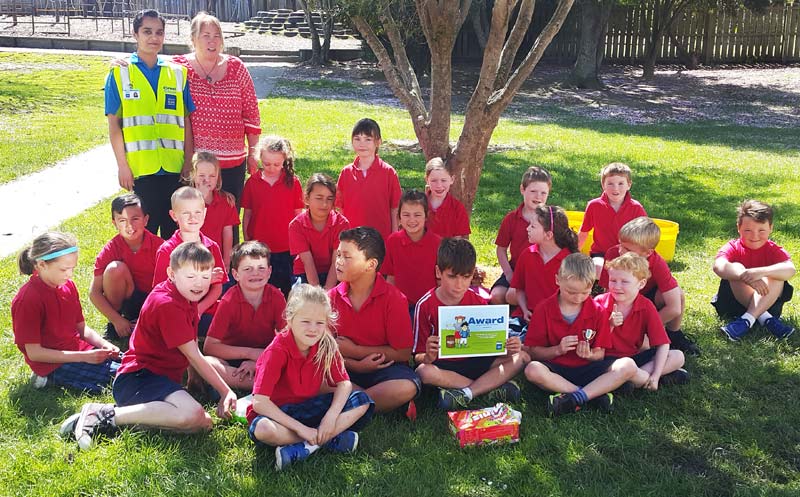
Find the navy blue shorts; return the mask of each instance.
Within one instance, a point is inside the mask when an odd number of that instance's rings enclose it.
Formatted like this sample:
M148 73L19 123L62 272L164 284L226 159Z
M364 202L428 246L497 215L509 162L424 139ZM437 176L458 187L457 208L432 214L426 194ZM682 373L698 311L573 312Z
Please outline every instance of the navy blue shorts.
M99 393L107 386L111 383L115 376L120 363L116 361L107 360L99 364L93 364L80 362L74 363L64 363L48 375L48 382L52 381L53 384L87 391L93 393Z
M418 375L408 365L395 363L385 368L376 370L368 373L348 372L351 382L355 385L361 388L366 389L386 381L397 380L408 380L414 383L418 395L421 390L421 381Z
M284 252L271 253L270 258L270 263L272 272L268 283L279 289L286 297L291 289L293 281L293 258L288 250Z
M281 411L303 424L312 428L318 427L331 405L334 394L328 393L313 397L301 403L287 404L279 407ZM374 403L366 392L358 390L351 392L341 412L345 412L364 405L370 405L365 414L347 429L353 431L360 431L370 422L374 409ZM249 426L249 436L257 446L266 446L266 444L256 439L255 434L256 425L263 419L269 419L269 417L258 415Z
M521 317L511 317L509 320L509 337L513 337L515 336L520 338L520 341L524 343L528 328L528 323Z
M492 365L498 356L484 356L480 357L474 357L463 359L438 359L432 363L440 369L454 372L464 377L474 380L482 376L491 369Z
M562 377L571 383L580 387L584 387L608 371L615 359L611 358L607 358L599 361L593 361L583 366L573 367L569 367L558 365L548 361L541 362L552 372Z
M141 308L149 293L150 292L145 292L135 287L134 290L129 298L124 300L121 307L120 314L127 319L131 321L138 319Z
M651 362L656 354L657 348L651 348L646 350L642 351L631 357L634 361L636 363L637 367L641 367L649 362ZM620 357L608 357L605 359L615 360Z
M737 301L732 291L729 280L721 279L717 294L712 299L711 304L716 310L720 318L725 319L734 319L744 314L747 310L742 304ZM784 303L790 301L793 296L793 288L787 280L783 287L782 293L768 311L772 316L777 317L781 316Z
M498 286L505 287L507 290L510 286L510 284L504 274L501 274L499 278L494 282L491 288L492 289L493 289Z
M118 375L114 381L112 393L115 400L116 405L120 406L144 404L149 402L162 401L171 394L177 391L184 390L180 384L174 382L165 376L155 374L147 369L142 369L137 371Z
M653 287L647 292L643 294L642 295L649 300L655 305L655 298L658 291L658 287Z

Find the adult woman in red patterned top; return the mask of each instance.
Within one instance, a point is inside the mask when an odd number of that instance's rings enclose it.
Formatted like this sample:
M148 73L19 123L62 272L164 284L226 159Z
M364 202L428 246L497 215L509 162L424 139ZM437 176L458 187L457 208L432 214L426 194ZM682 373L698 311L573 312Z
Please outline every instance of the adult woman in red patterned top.
M221 26L218 18L201 11L191 21L191 40L195 52L173 58L173 62L187 67L190 87L196 110L191 116L195 150L211 152L219 159L222 175L222 189L233 194L238 202L241 195L246 169L253 173L258 169L254 150L261 132L258 105L253 82L248 70L240 59L223 53L224 45Z

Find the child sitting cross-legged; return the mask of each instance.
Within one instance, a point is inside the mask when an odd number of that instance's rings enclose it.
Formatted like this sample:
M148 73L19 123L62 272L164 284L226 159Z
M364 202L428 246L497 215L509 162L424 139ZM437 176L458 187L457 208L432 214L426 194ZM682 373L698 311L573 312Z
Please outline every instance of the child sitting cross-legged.
M670 342L658 313L653 303L639 292L645 286L650 275L647 259L629 252L605 263L608 276L608 293L597 296L594 300L601 305L609 319L611 329L612 345L606 352L607 357L632 357L639 369L630 381L634 387L655 390L661 385L682 384L688 382L689 375L682 367L685 359L682 351L669 349Z
M232 275L238 283L228 290L219 302L203 346L203 352L228 385L235 389L252 390L256 367L256 362L266 346L272 341L276 333L286 327L283 315L286 303L281 291L268 283L271 271L269 250L262 242L250 241L236 246L231 256Z
M551 416L575 412L587 405L609 412L613 405L613 395L609 393L622 385L637 373L636 363L631 358L607 359L604 352L613 346L608 319L601 306L590 297L596 271L593 260L579 252L568 256L563 261L556 278L559 289L557 293L540 303L533 313L524 344L533 360L525 369L525 377L540 388L556 393L548 397L547 411Z
M290 292L285 314L289 329L279 333L259 358L253 392L253 402L247 413L250 436L256 443L276 446L276 466L279 471L291 463L303 460L321 447L335 452L350 453L356 449L358 442L358 431L370 421L375 405L366 392L353 389L333 335L336 315L324 290L308 284L298 284Z
M438 316L439 306L470 305L483 305L487 302L470 289L476 262L476 251L467 239L448 238L442 241L437 254L436 274L440 281L439 286L430 290L417 303L414 322L415 361L418 365L417 372L424 384L439 387L439 407L448 410L463 408L476 396L488 393L497 401L517 401L520 396L519 386L512 380L523 368L530 359L526 353L522 351L519 337L511 337L506 340L506 356L495 356L460 358L439 358L438 354L440 342Z
M71 429L81 449L91 448L95 435L113 433L118 426L131 425L189 433L212 429L212 419L200 404L180 384L189 365L220 394L217 416L228 418L237 401L233 392L199 350L197 342L197 329L199 320L198 303L208 292L215 262L210 251L198 243L184 242L171 253L167 280L155 286L143 305L140 315L130 339L130 347L124 356L113 386L114 404L88 403L83 406L79 415L72 417ZM66 423L62 427L64 433L71 427Z

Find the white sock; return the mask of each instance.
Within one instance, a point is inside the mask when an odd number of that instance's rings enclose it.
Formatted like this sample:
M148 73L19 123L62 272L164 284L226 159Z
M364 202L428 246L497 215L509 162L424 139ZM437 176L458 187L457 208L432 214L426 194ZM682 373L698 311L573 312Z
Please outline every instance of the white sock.
M473 393L469 387L466 387L462 389L462 390L468 399L469 400L471 401L473 398Z
M750 327L752 327L756 320L756 318L752 315L746 312L740 317L743 319L747 320L749 324Z
M771 318L773 317L769 312L765 312L760 316L758 317L758 321L760 325L765 325L766 321Z
M309 444L306 440L303 443L306 449L307 449L310 455L320 448L320 446L318 445L313 445Z

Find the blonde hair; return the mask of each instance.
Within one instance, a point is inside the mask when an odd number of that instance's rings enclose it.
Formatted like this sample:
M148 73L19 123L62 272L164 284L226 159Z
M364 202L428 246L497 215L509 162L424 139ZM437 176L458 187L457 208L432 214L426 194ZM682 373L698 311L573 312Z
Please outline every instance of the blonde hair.
M623 163L619 162L608 163L605 167L603 167L600 174L602 183L608 176L614 176L614 175L626 177L630 184L632 180L632 173L631 168L627 165Z
M630 273L639 280L646 280L650 278L651 274L647 259L639 255L632 252L628 252L610 261L606 262L605 266L607 270L611 269L625 271Z
M623 225L619 232L618 236L619 242L627 242L636 244L648 250L654 250L660 241L661 231L658 225L651 219L645 216L641 216L630 221Z
M174 209L176 208L176 202L183 200L192 200L197 199L204 203L203 195L200 191L193 187L188 186L184 186L174 191L171 197L171 208Z
M333 381L331 371L338 357L339 368L344 368L343 360L332 332L335 327L338 316L332 307L327 293L320 287L307 284L301 284L294 287L289 294L284 312L284 316L287 326L303 306L313 304L322 306L327 316L327 329L318 342L318 349L314 357L314 361L318 371L322 371L324 378L328 381ZM343 369L338 372L343 373Z
M434 157L427 162L425 168L425 178L427 179L431 172L438 170L444 170L447 174L452 176L451 172L446 165L442 158L438 157Z
M285 182L286 186L291 188L293 184L295 173L294 164L295 158L293 148L288 139L277 136L262 136L257 144L255 152L259 160L258 166L260 170L263 169L262 156L262 152L273 152L282 153L284 157L282 168L285 174Z
M45 232L34 239L31 246L27 247L20 252L18 256L18 265L19 269L22 274L31 275L34 271L37 262L47 255L77 246L76 238L70 234L59 232ZM51 260L42 261L48 264L59 258L56 257Z
M224 38L221 24L218 18L205 11L200 11L191 19L190 30L191 42L193 46L203 26L207 24L210 24L216 27L220 35L220 52L224 52Z
M170 266L173 271L177 271L186 265L191 264L193 268L203 271L213 269L215 262L213 255L207 247L198 242L183 242L174 249L170 255Z
M594 263L590 257L581 253L573 253L564 258L557 274L558 278L562 280L577 279L584 282L588 285L593 284L596 279L596 271Z
M217 184L214 191L220 191L222 186L222 179L219 161L215 154L208 152L196 152L192 158L192 169L190 175L190 180L191 186L196 188L197 167L199 163L205 162L214 165L217 176Z

